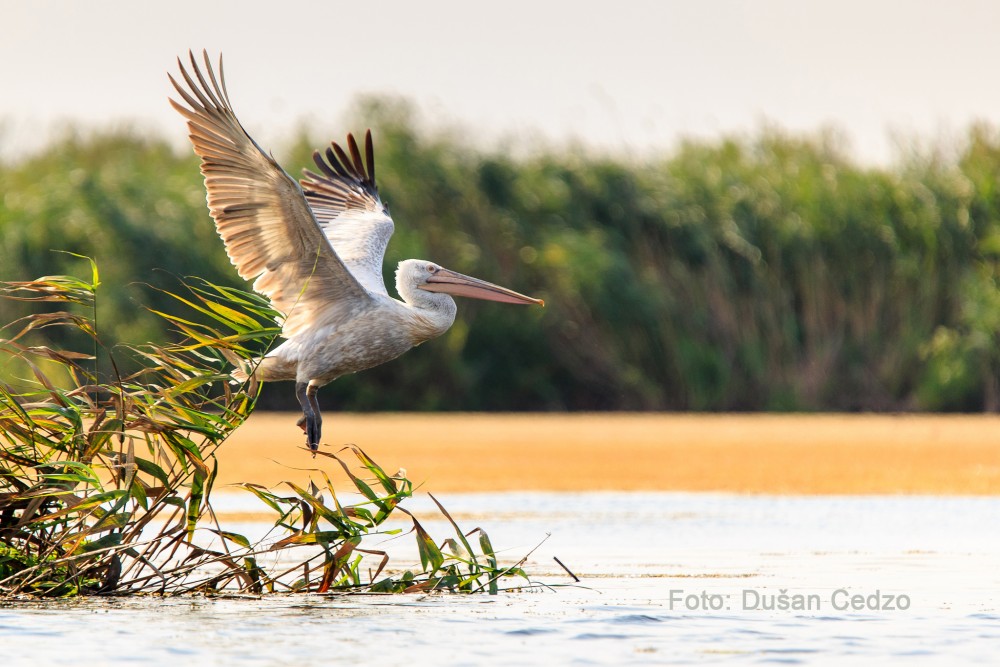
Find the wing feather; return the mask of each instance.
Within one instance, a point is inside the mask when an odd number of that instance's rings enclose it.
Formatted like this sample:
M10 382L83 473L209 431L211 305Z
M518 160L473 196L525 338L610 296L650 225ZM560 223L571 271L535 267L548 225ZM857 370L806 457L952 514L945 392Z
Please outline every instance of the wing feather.
M394 229L394 225L386 207L381 202L374 178L375 168L372 136L369 130L365 137L365 151L363 156L354 135L347 135L347 151L334 141L323 153L315 150L313 158L320 173L304 169L304 178L300 181L306 198L321 228L337 253L359 282L372 292L387 294L382 275L382 267L385 251Z
M204 72L190 51L190 71L178 58L179 71L185 85L167 75L186 106L171 99L170 104L188 120L189 138L202 161L201 170L205 178L208 206L229 257L241 277L255 280L254 289L269 297L276 308L285 314L284 335L291 336L322 319L358 309L371 302L372 297L352 274L325 235L300 186L252 139L239 122L230 103L220 56L218 79L205 51Z

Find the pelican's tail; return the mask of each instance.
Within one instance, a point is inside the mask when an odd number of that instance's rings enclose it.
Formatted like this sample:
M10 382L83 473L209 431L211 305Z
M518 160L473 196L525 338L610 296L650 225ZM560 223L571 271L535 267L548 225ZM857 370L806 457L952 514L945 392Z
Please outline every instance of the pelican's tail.
M230 374L232 378L231 383L236 384L241 384L247 381L254 374L253 368L256 364L240 357L231 350L221 349L223 356L235 367Z
M237 367L231 372L232 382L235 384L241 384L245 382L250 378L251 374L246 370L242 368Z
M295 365L276 357L267 356L250 360L240 357L230 350L222 350L223 355L236 367L230 372L233 384L240 384L249 380L258 381L269 381L295 379Z

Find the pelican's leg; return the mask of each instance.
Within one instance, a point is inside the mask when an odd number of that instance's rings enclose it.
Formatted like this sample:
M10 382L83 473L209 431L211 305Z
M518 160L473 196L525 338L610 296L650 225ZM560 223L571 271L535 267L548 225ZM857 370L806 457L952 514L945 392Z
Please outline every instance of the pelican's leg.
M318 416L314 408L314 401L313 397L315 390L310 391L311 387L307 382L296 382L295 391L296 396L303 411L303 419L299 421L300 427L305 422L305 430L307 437L307 446L314 451L318 449L318 445L319 437L317 419Z
M318 386L310 384L307 389L306 393L312 410L314 421L314 428L315 438L310 445L311 450L318 450L320 442L322 430L322 423L323 421L318 400Z

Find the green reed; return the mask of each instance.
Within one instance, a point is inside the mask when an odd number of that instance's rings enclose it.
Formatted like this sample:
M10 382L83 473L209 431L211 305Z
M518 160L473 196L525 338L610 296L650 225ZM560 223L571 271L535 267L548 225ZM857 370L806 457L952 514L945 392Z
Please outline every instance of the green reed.
M286 494L248 482L241 485L274 514L273 528L258 542L223 527L210 504L218 469L217 450L253 411L260 390L257 382L234 383L228 371L233 363L248 365L278 337L277 313L254 294L192 278L180 294L166 293L182 314L156 311L182 339L177 344L106 347L98 331L98 268L90 259L91 279L50 275L33 281L2 284L1 298L29 303L38 311L6 325L0 344L0 363L25 370L17 384L0 382L0 596L157 593L396 592L443 590L496 593L503 577L527 578L520 565L501 567L484 531L463 532L439 503L440 509L457 534L438 545L411 514L410 519L421 561L421 571L392 571L385 553L365 546L366 538L403 532L383 526L393 513L414 490L403 474L389 475L358 447L345 448L362 467L359 476L338 453L319 453L353 484L361 500L352 504L341 504L329 475L321 469L322 486L285 483ZM69 350L31 343L38 331L57 327L71 331L79 349ZM140 370L121 375L117 359L126 354ZM478 551L468 540L478 533Z

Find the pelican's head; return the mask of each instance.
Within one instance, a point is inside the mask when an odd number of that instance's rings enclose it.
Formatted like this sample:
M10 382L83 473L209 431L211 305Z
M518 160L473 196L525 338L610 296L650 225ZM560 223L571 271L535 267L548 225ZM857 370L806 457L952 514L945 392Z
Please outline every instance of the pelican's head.
M417 290L429 292L516 304L536 304L544 306L544 301L527 296L497 285L452 271L432 262L424 260L410 259L399 263L396 274L397 289L404 300L410 302L419 298Z

